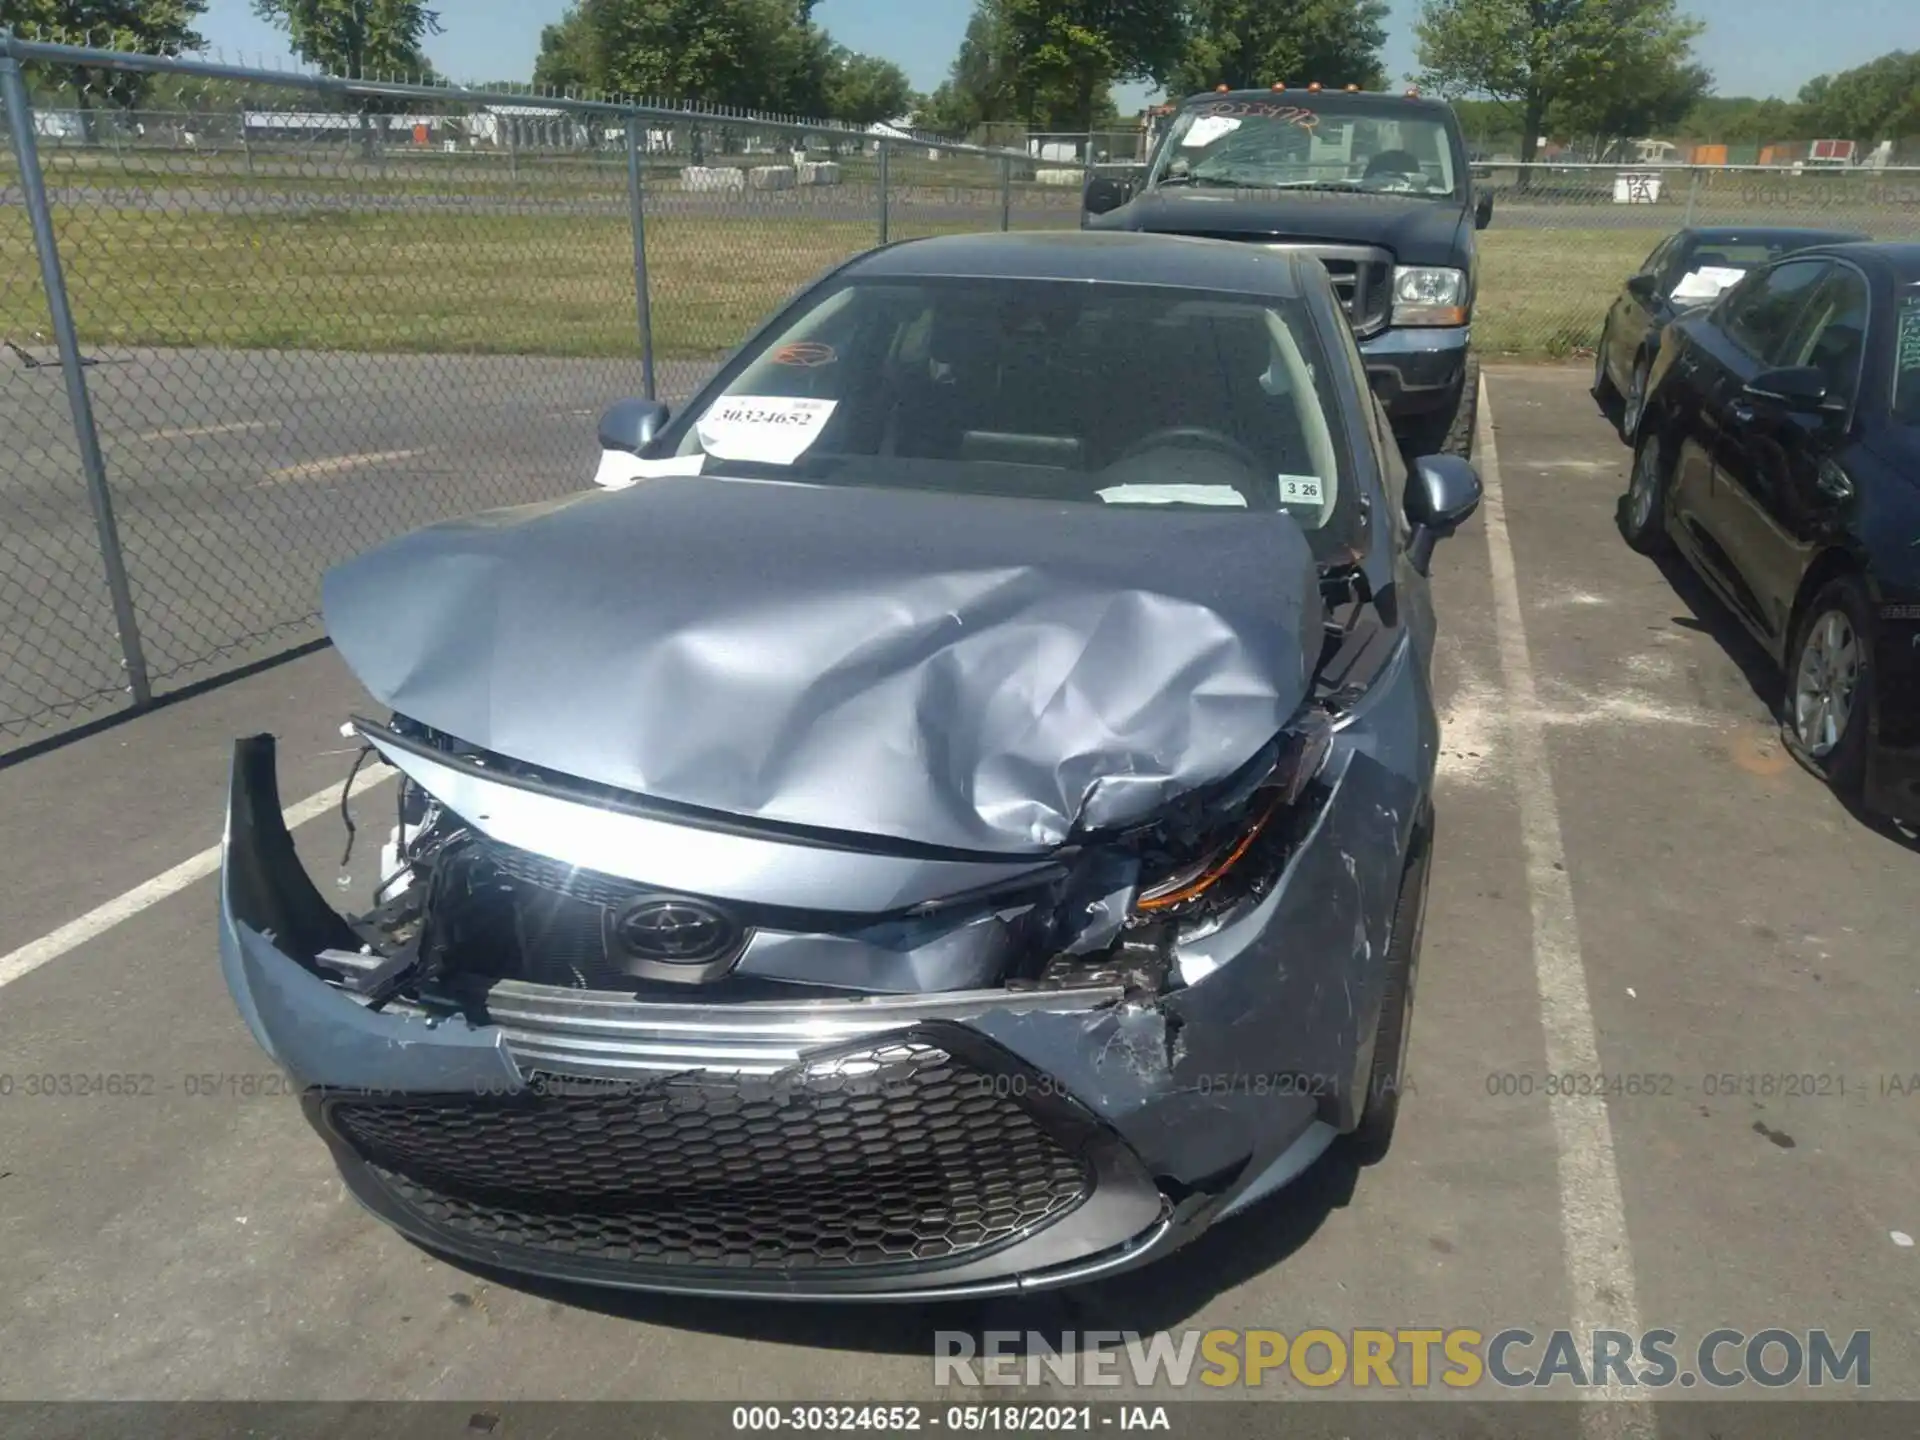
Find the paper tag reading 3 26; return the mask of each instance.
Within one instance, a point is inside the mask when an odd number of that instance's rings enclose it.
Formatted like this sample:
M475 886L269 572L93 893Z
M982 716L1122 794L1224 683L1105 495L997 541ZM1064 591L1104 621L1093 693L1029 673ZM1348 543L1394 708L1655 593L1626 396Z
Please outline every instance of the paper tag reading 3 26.
M1313 475L1297 475L1283 474L1278 477L1280 502L1284 505L1319 505L1324 503L1324 490L1321 478Z
M725 397L708 409L696 426L699 441L708 454L718 459L781 465L792 465L816 440L837 406L835 401L796 397L770 396Z

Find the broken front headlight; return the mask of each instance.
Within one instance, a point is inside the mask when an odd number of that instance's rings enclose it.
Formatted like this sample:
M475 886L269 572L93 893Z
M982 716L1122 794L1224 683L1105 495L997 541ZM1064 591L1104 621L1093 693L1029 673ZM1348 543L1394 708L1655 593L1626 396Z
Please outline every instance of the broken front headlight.
M1146 918L1175 912L1207 895L1231 875L1278 819L1322 772L1330 753L1333 731L1328 717L1316 712L1298 719L1281 737L1278 756L1271 770L1229 815L1186 836L1170 836L1157 852L1144 858L1135 914Z

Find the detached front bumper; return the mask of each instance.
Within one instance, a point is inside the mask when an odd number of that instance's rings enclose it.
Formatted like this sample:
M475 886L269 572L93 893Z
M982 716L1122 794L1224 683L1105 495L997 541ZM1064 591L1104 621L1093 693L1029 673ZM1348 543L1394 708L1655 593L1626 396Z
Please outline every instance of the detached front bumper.
M1464 379L1471 327L1408 328L1386 330L1358 344L1371 385L1392 419L1431 413L1453 405Z
M1325 802L1276 887L1252 910L1177 956L1183 987L1142 999L1113 984L792 1001L666 1003L512 982L495 985L481 1014L453 1014L421 997L376 1006L325 979L312 958L325 948L359 949L361 938L307 880L280 816L270 737L236 745L221 895L221 964L239 1010L261 1046L303 1087L304 1107L360 1202L416 1242L475 1263L578 1282L729 1296L896 1299L968 1296L1063 1285L1144 1263L1291 1179L1357 1120L1379 1009L1390 919L1423 785L1379 763L1375 742L1341 744ZM1409 740L1419 730L1412 687L1387 687L1400 696L1394 727Z

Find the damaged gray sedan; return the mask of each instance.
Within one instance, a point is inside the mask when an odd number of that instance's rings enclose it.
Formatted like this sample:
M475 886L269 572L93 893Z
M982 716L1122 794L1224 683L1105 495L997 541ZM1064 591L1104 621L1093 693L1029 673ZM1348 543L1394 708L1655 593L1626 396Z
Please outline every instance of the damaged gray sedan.
M343 916L308 881L281 817L271 738L243 739L235 751L219 925L225 978L256 1039L296 1081L354 1196L419 1244L476 1263L572 1281L719 1295L896 1299L975 1295L1066 1284L1152 1260L1288 1182L1343 1132L1377 1145L1390 1133L1407 1044L1433 827L1428 558L1480 496L1465 461L1400 459L1325 271L1312 259L1251 244L1143 235L1039 234L928 239L871 252L822 279L760 331L679 416L639 401L608 414L600 488L417 531L336 568L323 590L328 631L381 710L355 728L399 780L399 819L372 909Z

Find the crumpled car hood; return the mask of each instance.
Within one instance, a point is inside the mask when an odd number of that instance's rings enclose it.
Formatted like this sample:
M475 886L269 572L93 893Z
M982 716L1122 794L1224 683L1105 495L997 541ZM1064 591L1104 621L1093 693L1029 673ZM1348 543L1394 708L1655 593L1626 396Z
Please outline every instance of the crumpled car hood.
M379 702L464 742L581 779L732 815L978 852L1033 854L1059 846L1074 832L1135 824L1176 796L1242 768L1295 714L1309 688L1324 622L1314 559L1298 523L1281 513L1175 511L686 476L485 514L416 531L336 567L323 584L326 626L343 657Z

